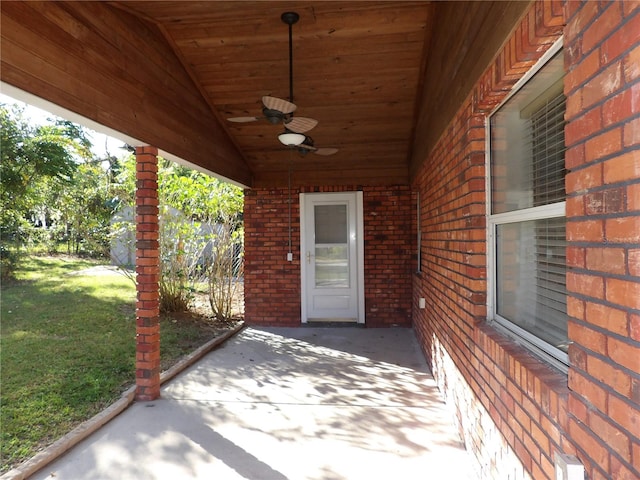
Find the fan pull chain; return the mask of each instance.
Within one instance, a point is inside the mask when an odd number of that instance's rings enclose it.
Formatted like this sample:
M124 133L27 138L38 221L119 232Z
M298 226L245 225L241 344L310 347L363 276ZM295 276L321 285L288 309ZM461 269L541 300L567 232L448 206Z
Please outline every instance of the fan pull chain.
M292 190L291 182L292 170L292 156L293 152L291 148L289 148L289 154L288 177L288 253L292 253Z

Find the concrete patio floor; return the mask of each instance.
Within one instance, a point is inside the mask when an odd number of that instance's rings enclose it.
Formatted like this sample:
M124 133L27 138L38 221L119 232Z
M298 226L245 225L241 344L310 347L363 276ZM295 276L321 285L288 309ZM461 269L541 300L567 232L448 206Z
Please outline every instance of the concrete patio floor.
M160 399L154 402L136 403L64 455L30 478L38 480L98 480L225 479L277 480L474 479L471 458L461 443L412 331L408 329L336 328L247 328L163 386Z

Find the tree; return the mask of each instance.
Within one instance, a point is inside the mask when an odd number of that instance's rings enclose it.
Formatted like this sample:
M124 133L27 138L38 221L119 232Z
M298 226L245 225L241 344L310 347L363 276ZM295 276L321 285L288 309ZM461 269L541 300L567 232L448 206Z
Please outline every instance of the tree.
M96 257L108 257L109 249L109 224L115 208L110 189L109 175L99 164L93 162L79 165L72 185L64 184L58 191L54 192L48 205L56 205L51 210L56 217L56 227L52 233L57 243L66 243L67 253L77 255L81 254Z
M53 125L31 126L23 119L23 110L16 106L10 110L4 105L0 105L1 143L2 149L1 153L0 176L2 189L0 191L3 206L19 201L28 195L30 190L39 179L48 177L61 182L68 182L72 180L79 159L91 158L91 144L81 127L65 120L56 120Z
M15 105L11 108L3 104L0 107L0 149L1 153L0 174L0 238L3 255L3 277L11 265L10 261L4 262L10 257L15 258L17 247L27 241L32 229L39 207L44 203L43 193L50 187L72 184L79 162L90 157L91 144L81 127L70 122L58 119L51 124L39 126L31 126L23 117L24 110Z

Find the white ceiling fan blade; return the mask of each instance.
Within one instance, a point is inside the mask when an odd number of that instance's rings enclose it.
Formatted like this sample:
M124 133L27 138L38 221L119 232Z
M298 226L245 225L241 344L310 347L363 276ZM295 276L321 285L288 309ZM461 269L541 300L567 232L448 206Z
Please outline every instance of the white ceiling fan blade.
M338 148L317 148L314 153L318 155L327 156L332 155L338 152Z
M256 121L260 119L262 117L254 117L256 116L251 117L247 116L248 117L235 117L227 118L228 121L236 123L246 123Z
M293 117L290 119L285 121L285 125L287 129L295 133L304 133L314 128L318 123L318 121L314 119L305 117Z
M296 105L292 103L282 99L276 97L262 96L262 101L265 107L271 110L275 110L280 112L284 114L289 114L295 111L297 107Z

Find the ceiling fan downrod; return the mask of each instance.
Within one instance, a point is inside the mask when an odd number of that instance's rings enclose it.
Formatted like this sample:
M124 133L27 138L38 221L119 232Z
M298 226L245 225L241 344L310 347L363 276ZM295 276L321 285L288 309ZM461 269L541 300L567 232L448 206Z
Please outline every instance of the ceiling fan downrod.
M281 20L288 25L289 35L289 72L290 90L289 101L294 104L293 89L293 59L292 36L292 25L298 22L299 18L299 14L295 12L286 12L281 15Z

